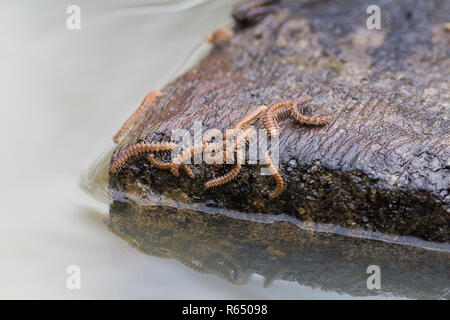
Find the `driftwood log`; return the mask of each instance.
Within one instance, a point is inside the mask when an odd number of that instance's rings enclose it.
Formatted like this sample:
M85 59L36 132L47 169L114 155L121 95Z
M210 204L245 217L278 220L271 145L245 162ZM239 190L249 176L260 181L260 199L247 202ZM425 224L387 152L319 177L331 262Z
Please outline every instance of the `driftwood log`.
M379 1L382 29L369 30L366 26L368 1L349 0L345 1L257 1L236 7L233 15L236 21L233 40L217 46L195 67L167 85L156 105L133 128L113 153L113 159L126 147L141 141L169 141L173 129L192 129L194 121L202 121L204 130L211 128L225 129L254 107L308 94L315 98L309 108L310 114L332 115L334 120L325 127L302 126L289 119L281 122L280 149L280 165L287 187L280 197L270 201L266 192L274 188L273 177L259 175L259 166L245 166L237 178L229 184L206 190L203 182L229 171L231 166L195 165L196 180L182 174L178 179L169 172L151 167L146 157L137 157L130 160L124 169L110 176L110 186L117 201L139 199L145 202L148 193L168 194L182 191L186 202L205 203L211 206L242 211L276 214L284 213L303 220L400 235L412 235L435 241L449 241L450 209L450 145L449 126L450 28L448 22L450 1L436 0L418 2L411 0Z

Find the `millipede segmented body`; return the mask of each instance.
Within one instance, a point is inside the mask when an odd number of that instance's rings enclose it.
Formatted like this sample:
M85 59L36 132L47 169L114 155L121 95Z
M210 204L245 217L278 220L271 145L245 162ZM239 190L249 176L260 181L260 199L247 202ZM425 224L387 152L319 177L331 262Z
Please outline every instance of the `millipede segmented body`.
M197 154L202 153L208 145L208 144L202 142L201 144L192 146L187 149L181 153L175 158L172 161L172 165L170 169L173 175L177 177L179 176L179 167L183 164L189 159Z
M280 130L282 130L281 129L278 124L279 121L284 119L288 117L291 113L290 110L289 110L285 108L281 108L283 109L279 109L275 112L274 113L274 118L276 122L277 129Z
M141 142L136 144L129 147L120 153L120 154L111 164L109 170L113 173L117 172L130 158L142 153L146 152L161 151L165 151L174 149L177 145L171 142Z
M257 117L268 108L265 106L258 106L234 123L230 130L225 133L228 135L221 143L210 143L208 142L214 134L212 133L205 135L205 136L200 144L192 146L183 152L174 159L172 160L173 166L171 167L171 171L175 176L179 176L178 166L185 162L190 158L195 156L197 154L202 153L206 151L211 152L209 151L217 150L224 147L226 138L231 138L229 137L239 133L241 129L257 118Z
M311 117L303 115L299 112L296 110L295 106L290 106L290 111L293 116L298 122L310 125L323 125L328 123L332 120L332 116L315 117Z
M211 33L209 33L205 35L206 40L211 43L217 46L223 43L228 42L234 37L234 33L232 28L230 25L226 25Z
M252 133L256 132L256 127L251 123L257 120L267 129L270 136L276 135L281 129L278 122L290 115L298 122L310 125L323 125L328 123L332 120L332 116L311 117L301 114L304 107L313 100L309 95L298 98L279 102L268 106L262 105L255 107L234 123L222 136L222 141L214 142L209 141L218 134L214 130L204 135L201 143L192 146L182 152L168 163L156 159L154 153L148 156L149 163L156 168L164 170L170 170L172 174L178 177L180 167L191 178L195 178L194 170L185 162L196 155L205 152L221 152L224 160L230 151L231 156L236 153L236 163L232 169L224 175L208 181L204 185L206 189L219 186L228 183L237 177L245 161L245 147L253 137ZM110 165L110 172L115 173L133 156L146 152L165 151L175 149L177 144L170 142L142 142L131 146L120 153ZM145 111L155 97L159 95L159 91L152 91L144 100L139 108L125 123L113 139L117 141ZM265 164L276 181L276 188L268 194L270 199L276 198L283 192L285 184L281 174L272 161L268 150L264 155ZM244 149L240 149L244 141Z
M275 135L277 131L281 130L278 124L277 119L283 115L285 115L285 110L293 106L299 106L302 108L307 104L313 100L310 96L305 96L300 98L289 100L284 101L270 105L264 114L263 118L264 124L268 131L269 135Z
M206 189L212 188L221 185L228 183L237 177L237 176L242 168L242 164L243 160L244 159L240 158L232 169L232 170L227 173L226 174L211 180L207 181L204 185ZM239 154L238 157L240 157Z
M172 164L169 162L163 162L156 160L154 154L150 154L148 157L149 160L152 165L153 166L159 169L164 170L170 170Z
M260 114L267 110L267 106L263 105L256 107L249 112L243 117L233 124L232 129L239 129L243 128L258 117Z
M137 119L141 117L145 111L151 104L151 103L154 99L155 98L161 94L161 92L157 90L153 90L155 91L150 92L144 99L141 104L138 108L126 121L115 135L113 138L114 143L118 143L119 139L126 133L137 120Z
M273 191L269 193L269 199L273 199L277 197L283 192L284 188L284 181L280 173L275 167L272 161L268 152L266 152L264 156L264 159L269 170L274 177L276 182L276 187Z
M226 174L217 178L211 180L205 183L205 188L207 189L221 185L225 184L229 182L235 178L239 173L242 167L242 165L240 164L236 164L231 171L230 171Z
M226 174L217 178L211 180L205 183L205 187L206 189L217 186L225 184L231 181L236 178L242 168L242 164L244 163L244 156L241 152L237 152L236 163L232 170ZM239 134L233 144L232 149L234 153L242 142L247 141L250 135L255 129L252 125ZM221 151L225 154L225 149Z
M193 171L189 165L184 163L180 165L182 166L181 167L190 178L194 179L195 177L195 175Z

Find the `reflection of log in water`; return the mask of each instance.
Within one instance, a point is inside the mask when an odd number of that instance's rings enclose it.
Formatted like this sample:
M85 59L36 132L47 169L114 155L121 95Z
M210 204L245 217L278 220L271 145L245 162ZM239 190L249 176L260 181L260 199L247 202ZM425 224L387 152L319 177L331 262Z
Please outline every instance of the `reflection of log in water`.
M199 272L212 274L236 284L245 284L253 273L259 274L265 277L265 286L269 286L274 279L296 281L300 284L358 296L364 296L380 294L418 298L450 298L450 253L441 252L365 239L357 239L343 236L304 230L289 222L262 223L245 220L233 219L221 214L207 214L190 209L178 209L166 206L141 206L115 201L110 208L111 228L143 252L155 256L176 259L193 269ZM366 270L369 265L378 265L381 269L381 290L368 290L366 283L368 276Z

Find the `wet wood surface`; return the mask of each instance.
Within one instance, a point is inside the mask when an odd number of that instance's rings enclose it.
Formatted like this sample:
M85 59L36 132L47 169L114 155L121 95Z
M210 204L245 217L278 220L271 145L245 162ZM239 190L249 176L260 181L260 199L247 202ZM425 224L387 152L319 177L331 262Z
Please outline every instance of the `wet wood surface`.
M286 213L306 221L335 224L401 235L412 235L435 241L448 241L450 220L450 138L449 134L450 86L450 32L448 17L450 2L436 0L423 2L409 1L380 1L382 30L369 30L366 26L368 1L258 1L235 8L234 15L236 21L233 39L217 46L195 67L164 87L156 106L143 117L119 145L113 155L113 159L126 147L141 141L169 141L173 129L191 129L195 121L202 121L204 131L210 128L225 129L254 107L308 94L314 98L306 113L312 115L332 115L334 119L329 125L322 127L305 126L288 119L281 122L280 149L281 168L287 187L279 198L271 200L266 193L274 188L273 178L259 175L258 166L246 166L235 180L226 185L206 190L203 182L230 170L230 166L195 166L196 180L185 176L175 177L168 172L151 167L146 158L138 157L129 161L128 166L118 173L110 176L110 187L145 200L147 192L165 193L182 192L188 202L206 202L211 206L239 210L245 212Z

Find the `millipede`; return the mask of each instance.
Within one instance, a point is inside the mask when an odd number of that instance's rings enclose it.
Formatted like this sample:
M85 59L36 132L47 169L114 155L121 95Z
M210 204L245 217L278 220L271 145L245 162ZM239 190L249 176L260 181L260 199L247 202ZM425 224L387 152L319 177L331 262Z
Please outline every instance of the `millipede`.
M190 178L194 179L195 177L195 175L193 171L189 165L184 163L180 165L182 166L181 167Z
M225 184L231 181L236 178L242 168L242 165L245 159L243 154L237 151L236 164L231 171L224 175L217 178L211 180L205 183L205 187L206 189L217 186ZM234 143L232 148L234 154L242 141L247 141L249 137L249 134L253 133L254 127L250 126L240 134L238 136Z
M284 188L284 181L280 173L275 167L270 157L269 152L265 152L264 159L269 170L274 177L276 182L276 188L272 191L269 194L269 199L273 199L277 197L283 192Z
M174 159L172 161L172 165L170 169L173 175L178 177L179 175L179 169L180 165L184 164L188 159L192 157L196 154L202 153L208 145L209 144L202 143L201 144L192 146L187 149L181 153Z
M292 106L299 106L302 108L307 104L312 101L312 97L307 95L296 99L288 100L272 104L268 107L263 116L264 124L268 131L269 135L274 135L276 131L278 131L281 129L278 124L278 123L276 118L286 114L283 110Z
M171 162L164 162L160 161L155 158L154 154L150 154L148 157L150 164L156 168L163 170L172 170L173 166L175 165ZM182 163L180 166L186 173L191 179L195 178L195 175L193 171L190 167L189 165Z
M150 154L148 157L150 164L156 168L163 170L170 170L170 169L172 165L170 162L164 162L156 160L154 154Z
M178 166L197 154L215 149L223 148L225 141L222 141L222 143L207 143L213 137L214 133L211 132L203 138L201 143L190 147L179 155L172 161L173 165L171 168L172 173L176 176L179 176ZM232 136L237 134L240 130L246 126L252 121L256 119L259 115L267 109L267 106L262 105L254 108L247 114L232 125L231 129L226 132L228 138L232 137Z
M213 142L209 141L218 133L213 130L205 135L200 143L186 149L169 162L158 161L153 153L148 155L148 159L153 167L163 170L170 170L172 174L178 177L180 167L191 178L196 178L192 168L185 162L199 153L221 150L225 159L226 152L223 148L231 143L231 150L226 150L237 154L235 166L228 173L208 181L204 185L206 189L216 187L228 183L236 178L242 168L246 156L238 148L242 142L249 143L252 132L256 132L255 127L252 122L257 120L267 129L270 136L274 136L276 132L281 130L278 122L290 115L298 122L305 124L318 126L327 124L332 120L332 116L312 117L306 116L301 113L306 105L312 101L312 97L307 95L299 98L278 102L268 106L262 105L255 107L231 125L230 129L226 130L221 142ZM113 160L109 168L111 173L117 172L132 157L145 152L166 151L175 149L178 144L170 142L140 142L125 149ZM154 98L159 95L160 91L152 91L146 97L134 114L127 120L114 138L115 143L127 131L151 104ZM276 198L283 192L285 185L283 177L272 161L268 150L264 155L264 161L270 173L275 177L276 188L268 194L270 199Z
M224 175L217 178L211 180L205 183L205 187L206 189L214 187L225 184L233 180L239 173L241 169L242 165L240 164L236 164L231 171L230 171Z
M147 108L151 105L151 103L155 98L161 94L161 92L157 90L154 90L149 93L144 99L138 108L126 121L115 135L114 134L113 141L117 144L119 140L143 114Z
M291 113L296 120L301 123L318 126L319 125L323 125L328 123L332 120L332 116L315 117L311 117L303 115L297 111L293 105L290 108Z
M262 113L267 110L267 106L263 105L256 107L249 112L247 114L232 125L232 129L239 129L243 128L248 124L254 120Z
M212 33L209 33L205 35L205 39L209 42L216 46L230 41L234 36L233 28L229 25L225 25Z
M129 147L123 151L121 153L111 164L108 170L113 173L117 172L129 159L137 155L145 152L160 151L165 151L174 149L177 145L171 142L140 142Z

